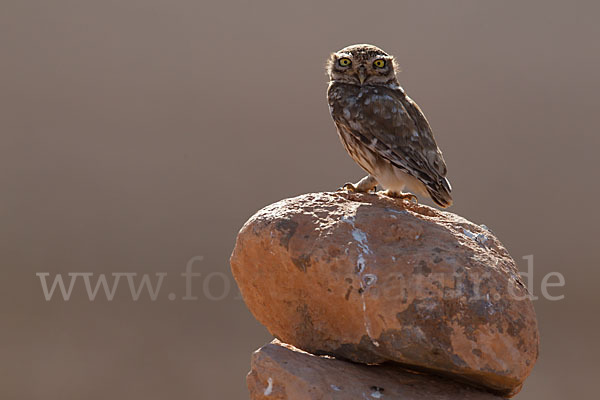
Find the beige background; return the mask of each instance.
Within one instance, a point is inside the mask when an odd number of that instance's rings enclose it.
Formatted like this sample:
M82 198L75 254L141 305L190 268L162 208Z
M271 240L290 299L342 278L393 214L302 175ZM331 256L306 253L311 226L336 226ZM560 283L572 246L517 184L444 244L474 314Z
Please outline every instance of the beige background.
M550 293L567 295L563 301L536 300L542 341L541 357L518 399L592 398L598 374L598 223L598 135L600 48L599 2L592 1L384 1L208 2L196 0L80 1L2 0L0 10L0 246L1 264L0 399L246 399L245 379L251 352L270 339L267 331L255 321L235 293L227 262L238 229L257 209L280 199L311 191L329 190L362 175L339 143L325 101L326 80L322 66L329 52L356 42L371 42L396 55L403 70L399 80L428 116L446 158L455 196L453 211L494 230L524 270L523 256L534 254L536 295L544 275L554 270L563 274L567 285ZM151 302L145 294L135 303L123 283L114 301L89 301L80 280L68 302L58 298L45 302L36 272L113 272L168 273L157 301ZM203 275L193 281L198 301L182 301L185 263L197 254L205 257L193 269ZM226 273L232 289L222 301L209 300L227 289L217 273Z

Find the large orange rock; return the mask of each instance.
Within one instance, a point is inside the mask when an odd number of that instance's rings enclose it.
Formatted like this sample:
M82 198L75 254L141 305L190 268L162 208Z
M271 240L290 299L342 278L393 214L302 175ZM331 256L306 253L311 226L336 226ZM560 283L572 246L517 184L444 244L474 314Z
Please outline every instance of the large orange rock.
M280 201L259 211L241 228L231 260L232 271L247 305L254 315L278 339L314 354L329 354L362 363L398 362L415 369L440 373L471 382L505 396L515 395L530 372L538 356L538 332L534 310L514 262L504 247L487 228L472 223L454 214L376 194L354 194L336 192L308 194Z
M368 366L310 354L276 340L253 353L251 370L246 379L252 400L313 400L333 399L346 400L350 399L427 400L500 400L500 397L442 378L410 371L391 365Z

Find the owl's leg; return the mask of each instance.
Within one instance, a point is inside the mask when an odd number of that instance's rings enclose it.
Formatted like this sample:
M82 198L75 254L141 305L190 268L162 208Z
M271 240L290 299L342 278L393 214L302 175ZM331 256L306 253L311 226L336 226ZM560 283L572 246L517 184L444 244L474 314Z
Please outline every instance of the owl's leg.
M378 183L376 179L371 175L367 175L355 184L351 183L347 183L342 186L339 190L345 190L350 192L365 193L375 189Z
M383 192L383 194L389 197L402 199L405 200L413 201L418 204L418 200L417 198L414 194L408 193L397 192L389 190L387 190Z

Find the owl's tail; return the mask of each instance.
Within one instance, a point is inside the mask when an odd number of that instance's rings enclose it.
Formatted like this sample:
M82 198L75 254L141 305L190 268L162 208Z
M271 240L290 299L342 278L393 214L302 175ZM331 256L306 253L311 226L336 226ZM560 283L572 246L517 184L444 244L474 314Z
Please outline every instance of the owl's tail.
M452 188L449 181L444 177L437 184L433 185L427 185L427 190L433 201L442 208L446 208L452 205L453 201L450 193L451 193Z

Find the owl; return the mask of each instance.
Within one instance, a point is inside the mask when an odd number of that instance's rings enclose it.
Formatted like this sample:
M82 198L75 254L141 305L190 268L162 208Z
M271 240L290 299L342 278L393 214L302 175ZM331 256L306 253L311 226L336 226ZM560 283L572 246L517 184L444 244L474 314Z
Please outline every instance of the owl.
M444 208L452 205L451 186L446 176L447 169L442 153L438 147L429 124L418 105L408 96L398 82L396 75L397 67L395 59L376 46L365 44L358 44L344 48L330 55L326 68L330 80L327 92L329 108L339 136L347 152L368 174L356 184L348 183L343 186L346 190L357 192L367 192L375 189L378 183L389 196L415 200L419 196L431 198L436 204Z

